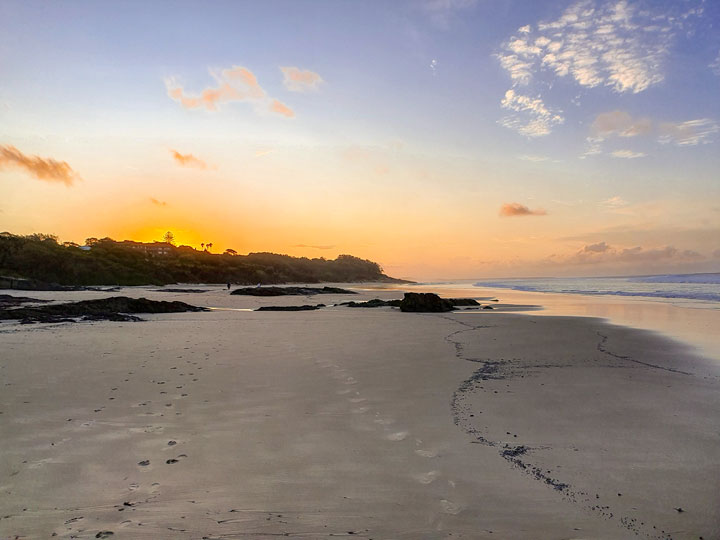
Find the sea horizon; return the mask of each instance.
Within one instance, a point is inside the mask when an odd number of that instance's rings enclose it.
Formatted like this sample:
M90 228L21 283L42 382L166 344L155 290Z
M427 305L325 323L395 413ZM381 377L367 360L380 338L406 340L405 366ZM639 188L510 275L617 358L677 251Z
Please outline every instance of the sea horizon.
M544 316L600 317L613 324L654 332L671 338L716 362L720 362L720 345L710 329L720 327L720 273L699 273L695 274L661 274L622 277L495 278L491 280L468 279L418 282L410 285L393 285L392 288L434 292L443 296L497 297L501 303L516 305L515 312ZM629 281L635 278L675 277L680 276L713 276L717 280L704 283ZM591 289L590 285L607 285L609 282L632 290L613 289L607 290ZM589 285L585 291L578 288L582 284Z

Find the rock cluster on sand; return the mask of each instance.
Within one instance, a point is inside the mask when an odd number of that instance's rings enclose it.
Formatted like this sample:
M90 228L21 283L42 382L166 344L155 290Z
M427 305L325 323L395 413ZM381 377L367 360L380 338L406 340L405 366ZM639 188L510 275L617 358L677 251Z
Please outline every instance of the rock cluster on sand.
M49 300L45 300L27 297L15 296L10 295L0 294L0 308L5 308L22 305L24 303L45 303Z
M478 306L481 304L474 299L470 298L450 298L449 300L455 307L462 306Z
M388 300L388 301L377 299L373 299L365 302L358 302L352 301L339 304L341 306L349 307L354 308L365 308L388 307L388 306L395 307L400 307L401 300Z
M450 311L453 307L462 306L478 306L480 305L476 300L468 298L461 298L441 299L437 295L430 293L406 293L404 300L388 300L374 299L364 302L356 302L352 301L339 304L341 306L356 308L397 307L401 308L402 311L428 311L432 312L439 311ZM450 303L450 309L447 309L446 301ZM428 295L437 299L427 299ZM402 309L404 301L407 309ZM410 300L406 302L407 297L410 296ZM441 310L436 308L442 306ZM420 299L416 299L419 295ZM412 308L417 305L417 308Z
M155 292L176 293L205 293L210 291L207 289L203 289L181 288L167 288L165 289L155 289Z
M205 308L198 307L177 301L170 302L149 300L145 298L132 298L120 296L109 298L41 306L0 309L0 320L9 320L18 319L24 322L59 322L72 321L72 318L81 317L86 320L134 321L140 319L127 314L146 313L172 313L193 311L205 311Z
M288 287L268 286L266 287L246 287L233 290L230 294L235 295L266 296L304 295L327 294L358 294L352 291L334 287L300 287L292 286Z
M400 304L401 311L406 312L446 312L451 311L455 308L451 300L441 298L437 295L433 293L405 293L403 299Z
M303 311L316 310L326 306L323 304L318 304L316 305L287 306L265 306L257 308L255 311Z

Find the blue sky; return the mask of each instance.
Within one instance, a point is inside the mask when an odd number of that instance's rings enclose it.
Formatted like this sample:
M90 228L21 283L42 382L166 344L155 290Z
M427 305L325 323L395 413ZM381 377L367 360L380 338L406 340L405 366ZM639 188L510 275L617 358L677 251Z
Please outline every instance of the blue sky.
M151 239L169 228L190 245L212 236L214 245L245 251L270 250L310 256L333 256L344 251L379 260L392 272L411 277L479 277L486 275L615 273L718 269L720 194L718 143L720 136L720 4L701 0L664 2L425 0L402 2L299 1L233 2L18 2L0 1L0 150L0 228L23 234L43 230L77 242L90 235ZM68 163L76 180L38 176L31 157ZM108 209L99 216L90 211L102 205ZM440 250L428 257L428 244Z

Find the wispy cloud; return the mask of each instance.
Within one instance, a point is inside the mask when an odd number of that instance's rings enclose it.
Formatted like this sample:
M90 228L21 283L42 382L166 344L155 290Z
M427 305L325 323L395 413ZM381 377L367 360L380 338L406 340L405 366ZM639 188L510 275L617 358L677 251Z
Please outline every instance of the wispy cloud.
M711 64L709 64L710 69L712 70L714 74L720 76L720 51L719 51L717 56Z
M26 170L29 174L42 181L63 183L67 186L71 186L75 181L81 179L78 175L66 161L59 161L52 158L42 158L38 156L29 156L24 154L14 146L8 145L0 145L0 168L9 167L14 167Z
M681 250L673 246L668 246L653 248L647 248L640 246L628 248L616 248L604 242L586 245L575 253L561 262L572 264L633 263L678 262L692 262L704 259L703 255L693 250Z
M551 159L550 158L546 156L536 155L522 155L518 158L525 161L536 162L541 162L548 161Z
M625 149L621 150L612 151L610 155L616 158L627 159L634 159L643 157L647 157L645 153L632 151L630 150Z
M617 93L639 93L663 81L665 63L676 34L686 26L690 18L699 14L702 10L696 8L680 12L681 6L660 10L645 9L623 0L605 3L588 0L580 0L569 7L555 20L542 22L535 26L527 25L519 28L514 35L504 42L497 57L501 66L509 76L514 90L532 85L536 89L529 94L538 94L540 89L551 88L556 78L566 78L583 88L607 87ZM503 125L527 135L526 124L515 121L501 121ZM548 134L553 126L562 122L546 123L542 129L532 131L539 135ZM507 109L507 94L501 105ZM629 133L627 126L622 132ZM543 100L541 96L532 99Z
M284 76L283 83L288 90L295 92L301 92L316 91L324 81L318 73L308 70L302 70L297 67L289 66L280 68Z
M619 196L614 196L610 198L605 200L604 200L599 203L600 206L610 209L615 209L624 207L628 205L629 203Z
M215 79L216 86L209 86L196 95L188 94L182 85L178 83L176 79L170 78L165 81L168 96L179 103L187 109L197 109L204 108L210 111L216 111L224 103L243 101L253 103L257 106L269 102L267 109L285 116L293 116L292 111L286 106L282 104L282 108L278 109L274 104L279 102L268 97L266 92L260 85L255 75L247 68L240 66L233 66L232 68L224 69L217 73L210 71L211 76Z
M169 204L167 202L158 200L158 199L151 197L149 198L150 202L155 205L161 207L165 207Z
M636 118L624 111L617 110L597 115L590 129L591 133L586 140L586 151L584 156L603 153L602 148L604 141L617 137L626 138L642 136L656 138L661 143L666 144L670 143L680 146L692 146L714 142L714 135L720 132L720 126L714 120L703 118L680 122L660 122L647 117ZM619 150L610 154L616 157L641 157L640 153L627 150Z
M628 112L617 110L609 112L598 114L593 123L591 128L595 136L602 137L614 136L627 137L632 137L649 134L653 129L653 123L651 119L647 118L633 118Z
M543 209L538 209L532 210L526 206L519 203L506 203L501 206L499 213L500 217L509 217L532 216L542 216L548 213Z
M603 253L609 251L611 248L605 241L601 242L584 246L581 251L585 253Z
M501 102L502 107L515 113L505 117L499 121L500 125L514 130L529 137L537 137L549 134L554 126L562 124L564 120L560 111L551 111L544 103L540 97L533 98L528 96L516 93L514 89L509 89Z
M442 29L448 29L453 21L462 13L474 8L478 0L426 0L421 4L423 10L433 24Z
M276 99L275 99L270 103L269 109L273 112L289 118L294 117L295 115L294 111L287 106L283 103Z
M187 167L192 167L202 169L207 169L208 167L206 162L189 153L187 154L182 154L175 150L170 150L173 158L180 166Z
M713 142L712 136L720 131L720 127L715 121L704 118L678 123L664 123L659 126L660 137L659 140L663 143L673 143L679 146L694 146L698 144L707 144Z

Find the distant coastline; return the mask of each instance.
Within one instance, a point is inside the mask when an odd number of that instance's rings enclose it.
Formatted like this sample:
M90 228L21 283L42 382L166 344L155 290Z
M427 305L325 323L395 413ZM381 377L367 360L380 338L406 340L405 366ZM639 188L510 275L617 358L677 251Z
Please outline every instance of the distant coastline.
M271 253L253 253L242 255L227 251L221 255L184 246L177 247L166 242L144 243L127 241L119 242L109 238L91 239L85 247L70 243L60 244L55 236L40 234L24 236L3 232L0 236L0 288L24 290L60 290L75 287L161 285L184 283L280 284L284 283L361 282L410 283L386 275L378 263L349 255L340 255L335 259L295 257Z

